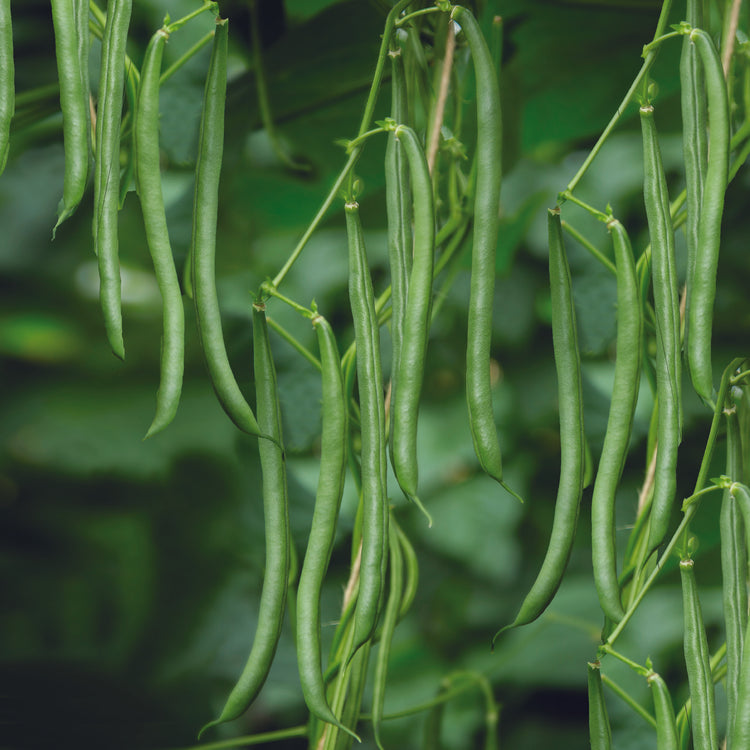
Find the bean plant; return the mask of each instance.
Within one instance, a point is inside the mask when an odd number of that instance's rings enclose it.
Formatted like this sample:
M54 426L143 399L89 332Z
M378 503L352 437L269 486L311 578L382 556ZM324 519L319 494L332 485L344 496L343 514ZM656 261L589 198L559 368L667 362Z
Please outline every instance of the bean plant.
M62 238L84 205L91 204L90 247L99 275L101 346L127 363L129 347L119 248L124 207L137 199L161 303L161 344L152 421L142 427L149 447L177 426L187 353L199 347L205 363L203 376L230 422L260 457L264 558L256 623L223 622L246 642L245 661L236 663L235 680L209 714L194 717L195 748L241 747L287 741L316 750L340 750L355 746L396 747L386 725L398 717L423 725L423 747L441 748L445 704L471 694L483 703L481 737L466 737L464 747L500 747L507 686L491 678L498 661L509 657L503 644L536 621L555 620L555 599L583 534L590 534L589 589L600 609L588 656L579 665L581 696L587 691L590 745L597 750L618 746L625 712L641 719L657 748L750 748L750 650L746 652L750 530L750 347L716 347L717 276L722 274L724 193L741 177L750 148L750 70L745 10L739 2L663 1L657 23L630 50L635 75L611 118L547 206L539 206L535 219L546 223L548 279L544 296L557 384L559 468L556 493L542 499L507 459L506 428L498 423L497 401L509 384L496 374L505 356L497 341L496 289L507 202L505 144L508 45L501 1L459 5L446 0L381 2L382 31L356 130L338 133L340 168L301 237L274 256L275 270L247 291L244 307L253 377L239 368L235 345L227 345L226 308L216 270L222 254L222 183L234 37L246 31L232 16L241 4L196 0L183 18L164 17L140 59L130 56L131 20L140 0L51 0L65 164L58 215L48 232ZM394 645L402 628L419 619L420 549L413 536L434 533L429 488L424 486L424 399L432 349L442 346L441 314L446 303L461 306L466 325L460 358L474 466L493 480L493 503L554 508L540 517L548 544L539 569L529 551L524 600L491 602L494 624L483 633L485 661L443 675L433 699L394 707L388 699ZM165 200L171 169L161 153L162 86L201 60L205 82L194 163L191 240L187 254L176 253ZM280 346L293 350L297 367L319 371L321 415L315 505L304 519L289 511L295 476L283 429L294 418L294 405L281 398L277 369ZM616 326L605 429L587 426L586 354L579 329L582 265L614 278L611 320ZM33 93L14 90L13 14L17 5L0 0L0 171L20 155L14 144L35 123ZM308 180L313 158L297 152L272 111L256 1L248 0L255 108L275 166L293 180ZM315 252L314 237L333 216L347 253L338 259L347 279L346 315L288 283L299 260ZM629 636L646 626L640 616L656 585L679 569L682 610L668 613L683 629L682 669L670 671ZM592 165L634 119L640 135L641 204L634 210L585 187ZM254 711L285 648L294 650L306 720L253 731ZM707 627L702 606L702 516L720 504L722 632ZM682 153L678 173L665 168L657 60L668 55L680 86ZM386 213L387 274L373 258L371 221L381 198L359 174L366 153L379 154ZM163 61L172 39L210 17L210 32L166 69ZM326 612L323 592L343 554L348 570L336 613ZM625 502L624 473L639 466L638 504ZM645 445L633 433L639 411L648 411ZM633 675L625 688L612 677L623 664Z

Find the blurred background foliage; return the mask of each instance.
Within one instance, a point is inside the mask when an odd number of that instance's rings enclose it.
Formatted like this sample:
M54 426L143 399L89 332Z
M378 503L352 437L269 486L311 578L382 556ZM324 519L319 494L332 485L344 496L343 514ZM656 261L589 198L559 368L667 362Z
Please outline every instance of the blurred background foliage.
M51 18L44 0L13 3L19 109L7 170L0 180L0 351L2 372L0 487L0 748L162 748L192 744L197 729L216 713L245 660L255 625L264 554L259 466L255 441L237 432L219 408L206 377L190 304L184 394L178 417L164 433L142 443L153 409L158 376L160 306L135 193L129 193L121 214L120 236L127 359L120 363L108 351L98 308L96 274L90 239L91 199L50 239L62 186L63 152ZM500 741L509 748L579 748L587 745L586 661L593 658L602 622L591 575L589 528L590 489L585 491L577 540L567 577L548 614L532 625L504 636L491 655L489 637L511 618L536 574L549 537L559 458L555 378L549 325L544 211L575 172L639 69L642 45L651 39L661 3L656 0L569 2L561 0L487 0L476 9L487 29L494 13L504 17L503 73L505 169L493 350L498 366L495 406L510 484L528 499L523 508L479 472L468 433L463 390L469 254L435 322L428 358L419 447L423 499L435 519L431 530L391 485L400 520L417 547L422 579L413 611L396 631L385 713L430 699L453 669L475 669L487 675L501 706ZM276 161L260 122L250 50L250 18L245 0L220 1L222 14L230 18L232 62L218 238L218 281L228 349L243 390L252 399L251 290L279 268L316 211L345 158L335 140L355 135L377 54L387 3L357 0L267 0L259 13L272 108L286 146L312 167L306 175L292 174ZM174 251L181 264L190 243L194 157L208 52L207 48L164 85L161 96L164 191ZM298 553L304 552L317 474L320 387L316 371L279 337L274 342L288 454L293 536ZM583 351L586 432L596 460L602 443L613 369L614 279L578 245L568 242ZM747 172L742 169L727 194L715 331L716 370L748 342ZM342 350L353 338L346 289L346 249L342 211L332 210L283 286L284 293L308 305L313 298L337 331ZM638 254L647 242L641 195L640 144L632 109L591 168L577 194L601 208L608 202L628 228ZM648 596L620 644L640 662L649 654L680 700L687 694L681 656L680 595L674 571ZM218 738L282 728L306 721L288 621L269 682L245 718L217 730ZM673 197L682 187L677 43L665 46L655 67L657 119ZM372 140L356 170L365 187L360 200L377 292L387 284L382 141ZM695 524L701 543L697 567L712 650L721 643L717 503L707 501ZM617 512L624 544L642 479L651 394L645 383ZM482 696L469 692L445 708L443 736L446 749L479 746L483 730ZM335 622L348 569L355 499L348 485L323 607L323 622ZM191 0L136 0L128 52L137 64L166 11L175 19L195 6ZM686 411L679 491L687 496L703 450L709 415L695 398ZM654 740L646 723L613 697L609 705L619 748L642 748ZM382 736L390 747L417 747L425 723L422 715L385 723ZM169 39L165 67L211 28L211 18L202 16ZM573 206L563 215L609 254L607 232ZM314 348L312 329L273 300L268 313ZM613 663L610 675L647 701L647 686ZM385 82L375 118L388 114L389 86ZM43 93L26 104L23 95L40 87ZM97 42L92 45L92 72L98 70ZM302 748L304 740L290 740L277 747ZM676 2L672 21L681 21L682 3ZM713 476L723 471L720 445ZM375 747L365 726L363 748Z

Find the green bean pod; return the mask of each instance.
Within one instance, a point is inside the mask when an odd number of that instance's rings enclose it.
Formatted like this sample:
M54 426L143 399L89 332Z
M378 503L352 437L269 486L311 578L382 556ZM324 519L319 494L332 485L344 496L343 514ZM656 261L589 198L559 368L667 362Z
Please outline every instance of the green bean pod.
M408 165L403 145L396 136L395 130L388 133L385 160L385 171L389 266L391 285L391 375L390 390L392 403L397 397L404 324L404 318L412 260L411 225L412 221ZM402 50L400 46L389 51L392 74L391 83L392 89L391 116L398 124L406 121L408 108L406 83ZM389 442L391 461L395 468L393 448L393 428L391 423Z
M431 180L425 156L416 133L406 126L399 125L395 132L404 149L408 161L414 202L414 254L404 314L402 343L396 381L397 387L391 394L392 454L394 473L404 494L422 510L431 525L431 519L418 498L417 432L418 414L430 322L435 243L435 222Z
M290 540L287 483L276 375L269 339L264 306L253 305L253 353L258 417L263 433L271 438L260 440L258 444L263 482L263 498L266 550L264 575L256 631L249 656L238 681L232 690L218 718L206 724L199 733L199 738L209 727L235 719L244 713L259 693L269 673L281 632L288 589L290 562Z
M120 170L120 131L125 71L125 52L133 0L112 0L109 4L102 45L101 68L96 124L96 146L94 172L94 210L93 231L95 248L98 258L100 285L100 297L108 340L115 355L124 359L124 347L122 335L121 286L118 239L118 225Z
M750 746L750 649L743 645L741 669L737 688L736 705L735 713L733 722L728 724L727 741L727 750L739 750ZM741 511L745 529L747 550L750 550L750 489L745 485L739 482L734 482L731 486L730 491ZM748 644L750 637L750 622L744 634L744 644Z
M689 37L699 53L705 75L709 122L709 155L700 214L698 245L691 284L686 302L687 335L686 346L688 368L695 391L707 402L711 404L714 393L711 359L711 336L723 208L728 175L730 132L727 90L719 55L709 34L700 29L693 29Z
M491 388L490 361L496 249L499 226L499 203L502 175L502 122L500 96L496 69L478 23L469 10L460 6L454 6L450 17L461 26L469 45L475 70L477 98L477 162L472 255L471 288L469 303L466 366L467 396L470 425L475 451L483 470L499 482L502 481L502 457L494 417Z
M553 344L557 376L561 442L560 476L550 541L541 569L513 622L499 631L493 639L493 643L504 630L530 623L542 614L553 598L562 580L573 547L582 491L585 459L580 361L577 336L577 329L570 273L564 245L559 209L548 210L549 256Z
M215 278L216 233L218 209L218 196L223 150L227 60L228 20L217 18L212 54L206 82L203 111L201 120L194 200L192 241L191 246L193 293L199 336L213 388L223 409L238 428L251 435L258 435L260 431L254 414L242 393L231 369L224 342Z
M700 217L708 155L707 124L707 111L705 97L705 81L695 45L687 34L683 39L680 63L680 75L683 149L686 189L686 214L685 233L687 253L687 271L686 275L687 299L691 296L695 271L696 258L698 253ZM702 0L687 0L686 19L692 27L702 27ZM684 324L684 341L689 340L689 317L686 313Z
M647 680L652 692L655 712L657 737L657 750L678 750L678 738L674 710L672 700L665 682L658 673L651 671L647 676Z
M322 434L320 468L315 504L307 548L302 567L297 591L296 638L299 673L304 698L308 708L315 717L349 732L336 718L328 704L321 666L320 621L320 601L321 589L334 544L339 510L343 492L346 463L347 408L344 393L339 353L333 331L325 318L317 314L312 321L317 333L322 369Z
M10 7L10 0L0 0L0 174L2 174L6 166L10 142L10 128L15 109L15 86L12 21Z
M601 607L608 618L616 624L624 616L617 573L615 530L615 497L627 454L639 389L643 325L639 288L631 245L627 234L620 221L612 220L608 226L613 238L617 275L617 353L610 411L592 498L592 553L594 577Z
M57 227L75 211L83 196L87 183L90 154L90 118L88 72L89 31L88 26L89 0L51 0L60 91L60 100L63 117L63 129L65 161L63 196L58 209L58 218L53 231L53 239Z
M384 750L380 735L380 726L382 721L387 677L388 664L393 636L398 619L401 606L404 582L404 561L398 531L392 522L389 526L390 542L390 584L387 603L385 608L373 684L372 713L372 724L375 741L379 750Z
M658 407L657 442L657 453L648 545L649 552L655 550L663 540L668 528L676 489L676 467L681 428L680 351L680 320L673 231L669 208L669 199L653 115L653 107L647 105L640 108L644 157L644 196L652 253L652 272L656 326L656 383Z
M363 510L362 521L362 542L359 589L355 613L353 647L349 657L372 636L376 626L383 589L383 558L387 542L387 524L385 422L382 374L380 360L380 339L373 292L358 204L355 200L345 203L345 209L349 254L349 294L355 330L357 378L361 417L361 473Z
M169 34L166 29L160 29L153 36L147 48L142 68L134 121L134 136L136 147L136 182L143 215L147 241L162 299L163 328L161 352L160 377L155 417L145 437L149 437L163 429L174 419L180 399L184 366L184 311L180 286L170 243L161 184L159 138L159 82L164 46Z
M726 680L728 737L731 738L731 729L739 709L738 698L745 633L748 623L747 604L748 552L745 535L745 522L735 495L727 488L723 494L720 516L720 529L723 603L727 657L727 673ZM727 428L727 452L726 475L736 481L742 481L742 449L736 408L724 409ZM729 744L726 750L732 750Z
M402 597L398 617L399 623L411 607L415 598L418 586L419 574L418 559L414 549L409 539L400 527L396 523L392 518L391 521L396 528L405 566L405 577L403 588Z
M693 745L696 750L715 750L718 744L714 689L709 660L709 655L705 627L700 605L694 571L694 563L692 559L680 560L679 566L682 586L684 622L684 635L683 642L692 708L692 727ZM742 744L734 747L744 747Z
M610 750L612 746L612 740L610 723L606 706L599 661L587 664L588 672L588 678L589 730L591 750Z

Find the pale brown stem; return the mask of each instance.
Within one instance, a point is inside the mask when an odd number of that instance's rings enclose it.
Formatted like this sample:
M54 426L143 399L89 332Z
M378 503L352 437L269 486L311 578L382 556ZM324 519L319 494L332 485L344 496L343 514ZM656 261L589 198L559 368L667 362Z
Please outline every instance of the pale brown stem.
M430 174L433 174L439 143L440 135L448 92L455 47L455 37L454 26L452 22L448 24L444 57L443 62L439 89L431 131L431 136L427 151L427 161Z

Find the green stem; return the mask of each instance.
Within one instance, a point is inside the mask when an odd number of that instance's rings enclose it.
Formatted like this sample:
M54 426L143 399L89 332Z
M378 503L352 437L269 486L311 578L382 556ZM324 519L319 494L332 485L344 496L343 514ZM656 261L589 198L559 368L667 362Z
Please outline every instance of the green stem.
M649 724L655 729L656 727L656 722L655 718L623 689L623 688L602 672L601 677L603 684L607 686L613 693L619 697Z
M311 364L319 371L322 369L320 360L308 349L289 332L273 319L267 316L267 325L271 328L283 339L307 360Z
M171 33L180 29L191 20L208 10L218 13L218 6L217 2L213 2L208 0L204 0L204 4L201 8L197 9L180 19L174 22L165 23L165 27L168 32Z
M566 201L572 202L585 210L595 218L606 223L610 221L612 217L606 213L602 212L574 196L570 190L566 190L558 195L558 204L561 204Z
M567 186L566 192L573 191L599 152L634 96L636 91L648 73L655 61L658 52L658 48L648 52L640 70L614 115L604 130L582 165ZM664 0L654 36L654 40L662 36L667 23L672 0Z
M588 251L594 257L608 269L615 276L617 272L614 263L602 253L585 237L566 221L561 222L564 230Z
M202 38L180 57L161 74L159 84L162 85L178 70L207 45L213 40L215 31L211 31Z
M286 304L307 319L312 319L315 314L312 310L301 305L278 291L270 282L266 281L261 285L258 296L261 298L266 297L273 297L278 299Z
M290 728L252 735L241 736L235 738L207 743L202 743L182 748L175 749L171 748L169 750L222 750L229 748L256 745L268 742L272 742L299 737L306 737L308 733L308 726L298 726Z
M408 22L417 17L442 11L442 9L437 7L430 7L424 9L412 12L396 20L395 25L398 28L404 25Z
M644 677L648 675L649 669L639 664L613 649L607 642L599 648L599 654L598 658L601 658L601 654L606 654L612 656L628 666L638 674Z
M312 235L318 227L342 187L345 180L356 163L361 153L361 147L354 149L320 208L295 248L284 265L274 278L272 283L276 288L280 285L299 256Z

